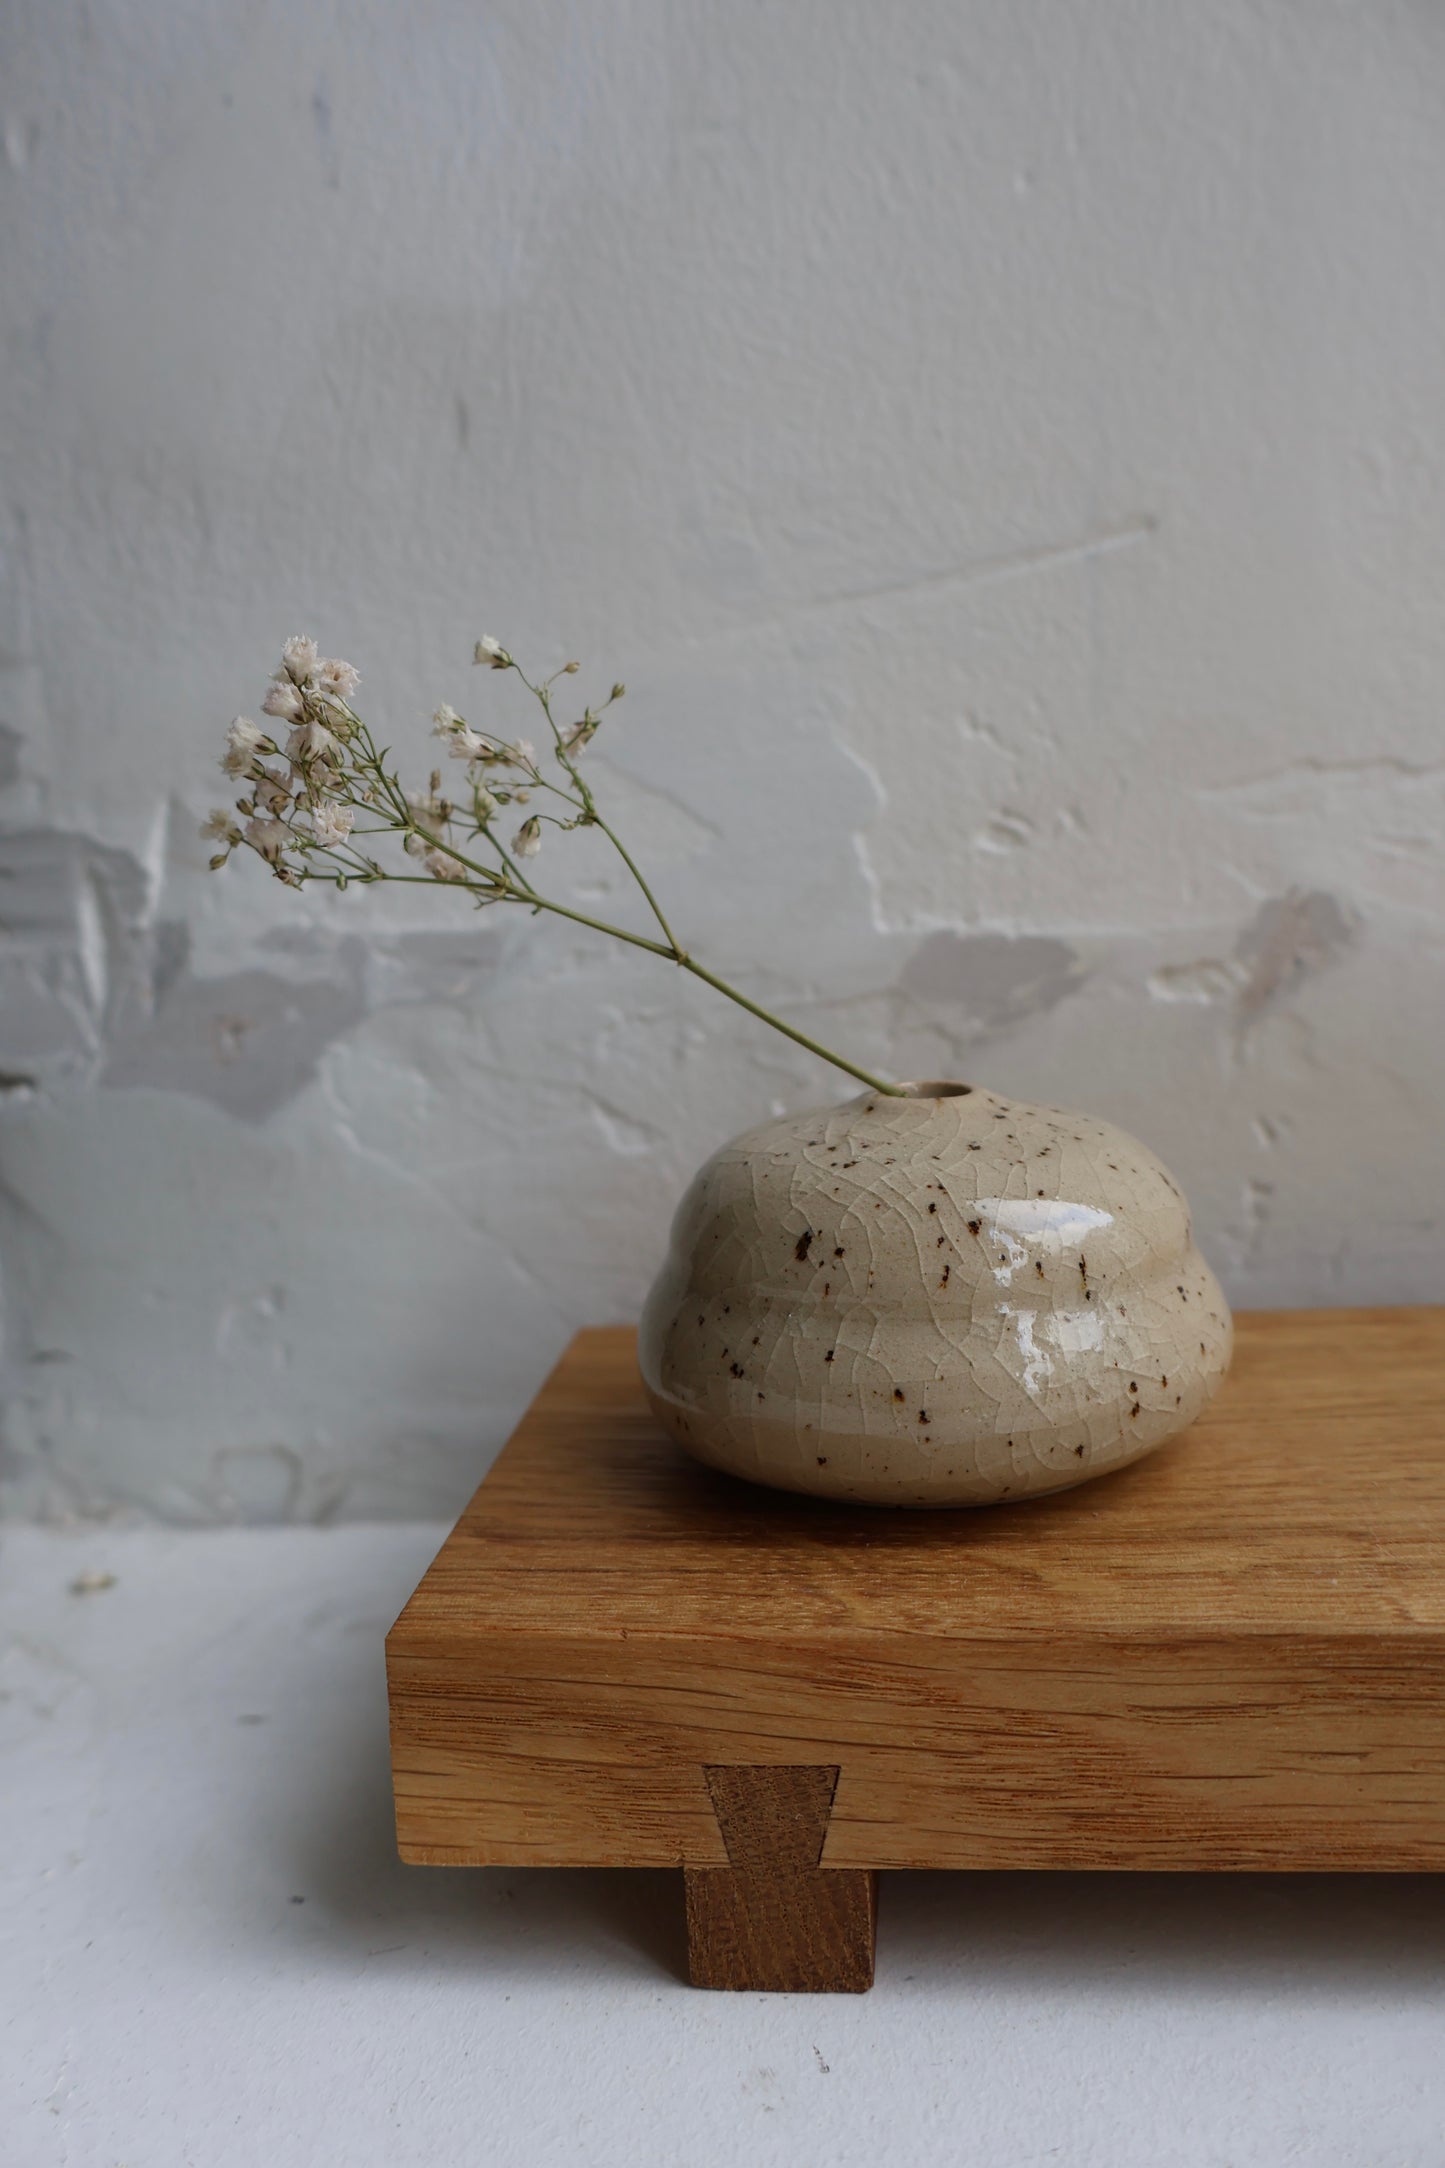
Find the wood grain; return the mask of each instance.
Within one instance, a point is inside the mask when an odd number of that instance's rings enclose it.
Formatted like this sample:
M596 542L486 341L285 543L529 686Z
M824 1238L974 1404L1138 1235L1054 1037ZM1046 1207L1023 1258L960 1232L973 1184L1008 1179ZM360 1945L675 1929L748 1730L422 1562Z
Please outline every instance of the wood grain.
M1197 1426L1154 1456L1108 1478L1019 1506L925 1514L840 1506L757 1490L688 1463L654 1428L636 1379L629 1332L580 1334L473 1500L393 1630L388 1647L398 1831L404 1857L421 1862L729 1866L705 1771L717 1767L839 1769L820 1867L1441 1868L1445 1860L1445 1310L1245 1314L1230 1382Z
M876 1876L869 1872L819 1868L839 1770L835 1767L708 1767L703 1775L730 1865L687 1869L685 1879L690 1978L695 1986L717 1989L799 1992L861 1992L872 1986L876 1928Z

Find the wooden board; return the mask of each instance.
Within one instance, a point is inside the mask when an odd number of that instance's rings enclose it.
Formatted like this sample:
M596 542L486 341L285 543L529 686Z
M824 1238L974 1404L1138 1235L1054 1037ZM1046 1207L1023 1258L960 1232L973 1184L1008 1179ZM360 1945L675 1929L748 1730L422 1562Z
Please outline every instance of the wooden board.
M395 1793L401 1854L416 1863L671 1865L737 1871L711 1770L828 1771L834 1789L815 1874L894 1867L1388 1869L1445 1868L1445 1309L1251 1314L1239 1318L1236 1362L1222 1397L1189 1433L1130 1469L1021 1506L929 1513L838 1506L751 1488L691 1464L654 1427L637 1382L629 1331L579 1334L409 1602L388 1641Z

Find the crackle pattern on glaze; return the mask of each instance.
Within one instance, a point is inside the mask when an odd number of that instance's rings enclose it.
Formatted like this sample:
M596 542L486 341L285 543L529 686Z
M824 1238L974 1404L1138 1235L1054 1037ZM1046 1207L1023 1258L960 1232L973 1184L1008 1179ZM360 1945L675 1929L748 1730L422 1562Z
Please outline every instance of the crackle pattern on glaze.
M1058 1490L1137 1459L1185 1428L1211 1399L1228 1367L1233 1331L1224 1295L1193 1241L1187 1203L1166 1168L1131 1136L1097 1119L955 1086L923 1084L904 1100L866 1094L843 1105L764 1124L726 1145L700 1169L676 1214L668 1260L644 1307L639 1355L649 1400L669 1432L695 1457L734 1474L793 1491L896 1506L985 1504Z

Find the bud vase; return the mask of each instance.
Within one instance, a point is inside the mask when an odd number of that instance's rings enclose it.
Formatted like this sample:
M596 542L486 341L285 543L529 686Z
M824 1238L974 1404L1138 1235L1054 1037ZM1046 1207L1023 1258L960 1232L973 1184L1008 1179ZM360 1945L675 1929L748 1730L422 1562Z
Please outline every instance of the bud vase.
M1233 1327L1222 1291L1193 1241L1188 1205L1166 1168L1134 1138L1100 1120L950 1082L918 1082L897 1096L868 1092L841 1105L762 1124L723 1147L699 1170L677 1210L667 1261L645 1304L639 1343L643 1382L656 1416L687 1453L727 1473L793 1492L898 1508L1008 1503L1068 1487L1135 1461L1186 1428L1214 1395L1229 1364Z

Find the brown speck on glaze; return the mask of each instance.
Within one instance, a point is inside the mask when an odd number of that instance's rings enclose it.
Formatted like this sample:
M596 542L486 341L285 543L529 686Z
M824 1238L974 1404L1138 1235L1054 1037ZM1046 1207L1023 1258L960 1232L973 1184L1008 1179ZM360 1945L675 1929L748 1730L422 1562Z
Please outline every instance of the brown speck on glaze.
M794 1254L797 1262L803 1262L807 1259L813 1238L812 1229L805 1229L797 1241Z

